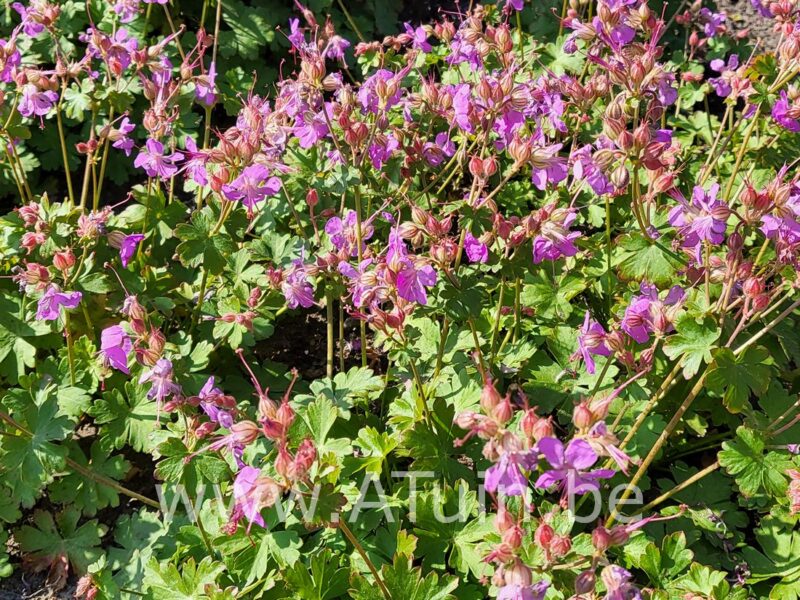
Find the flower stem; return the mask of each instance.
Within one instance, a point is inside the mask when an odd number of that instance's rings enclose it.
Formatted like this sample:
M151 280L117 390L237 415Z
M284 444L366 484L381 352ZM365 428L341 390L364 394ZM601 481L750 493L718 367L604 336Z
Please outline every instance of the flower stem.
M326 364L326 375L329 379L333 379L334 361L334 350L335 346L334 333L334 323L333 296L331 284L329 282L325 289L326 307L327 341Z
M362 545L354 535L344 520L340 518L337 524L340 530L354 547L365 562L372 574L376 582L382 593L387 600L392 600L392 597L373 562L371 561Z

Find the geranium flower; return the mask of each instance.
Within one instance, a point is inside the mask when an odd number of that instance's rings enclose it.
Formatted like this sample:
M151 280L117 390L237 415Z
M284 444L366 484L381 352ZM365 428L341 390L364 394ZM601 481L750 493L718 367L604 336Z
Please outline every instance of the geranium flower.
M565 488L565 492L581 495L589 491L598 489L598 480L612 477L616 472L609 469L598 469L594 471L585 472L597 462L598 456L589 443L581 439L572 439L565 448L562 442L556 438L548 437L538 441L537 447L553 468L540 475L535 484L536 488L545 489L557 484Z
M574 241L582 235L578 232L573 232L568 229L576 219L575 211L571 209L553 211L541 225L540 232L533 240L533 263L538 264L545 260L556 260L562 257L574 256L578 252L578 248L574 245Z
M122 119L118 128L110 130L109 137L112 141L112 147L123 150L126 156L130 156L134 145L133 139L128 136L135 128L135 126L126 115Z
M82 298L82 293L78 291L70 292L61 292L57 286L51 284L39 300L36 315L36 319L41 320L57 320L60 316L62 307L66 309L72 309L78 306Z
M41 91L35 84L28 83L23 86L22 91L21 99L18 106L18 110L20 114L26 117L36 116L41 117L46 116L58 101L58 94L50 90Z
M134 255L140 243L146 236L142 234L131 234L126 236L121 240L119 249L121 262L123 267L127 267L131 259Z
M475 263L483 263L487 262L489 253L487 245L483 243L478 239L473 236L471 232L467 232L464 239L464 249L470 262Z
M530 449L521 451L505 451L500 457L499 461L487 470L485 476L485 489L492 494L499 490L506 495L511 496L523 495L528 485L528 478L522 473L522 469L529 471L536 467L537 461L536 453Z
M721 200L717 199L720 187L718 183L713 183L707 192L700 186L694 186L691 204L681 196L677 197L680 204L671 210L668 218L671 225L677 228L683 239L683 247L695 248L703 241L716 245L720 244L725 240L726 225L730 210L727 204Z
M260 470L254 467L242 466L236 476L233 487L234 505L230 520L226 528L232 534L240 518L244 517L248 521L247 530L248 534L254 522L264 528L265 523L260 513L263 508L273 505L279 499L281 492L281 487L271 478L261 476Z
M428 34L425 28L421 26L414 28L407 22L404 25L405 33L411 38L412 48L419 50L425 53L432 52L432 47L428 41Z
M215 62L211 61L209 68L206 74L197 78L195 85L195 96L198 101L206 106L212 106L216 100L216 74Z
M709 82L714 88L717 94L721 97L726 97L730 95L732 91L731 80L735 72L739 65L739 59L737 54L732 54L728 59L727 63L721 59L716 59L711 61L710 65L712 69L720 73L720 77L709 78Z
M215 380L214 376L210 376L197 395L200 400L199 406L213 422L224 428L229 429L233 426L233 417L230 412L219 406L214 401L225 396L221 390L215 387Z
M285 276L281 285L281 289L287 302L289 308L294 309L300 306L308 308L314 305L314 289L310 283L304 266L302 262L297 260Z
M118 370L126 374L130 374L128 366L128 357L133 347L129 336L125 330L119 325L114 325L104 329L101 334L101 347L99 353L102 358L103 364Z
M646 343L649 339L650 334L655 331L654 310L658 305L671 306L683 301L686 292L679 286L673 286L669 291L663 301L658 298L658 289L647 282L641 282L640 287L641 295L634 296L626 310L620 328L638 343Z
M232 201L240 200L247 208L248 216L252 217L253 211L257 203L263 201L269 196L275 195L281 189L281 180L277 177L271 176L268 168L261 164L254 164L245 168L233 182L222 186L222 191L226 198Z
M573 360L579 357L582 357L586 366L588 374L595 374L595 363L592 355L606 356L610 356L611 351L607 346L605 342L606 332L598 322L592 319L588 309L585 313L585 317L583 325L578 336L578 350L571 358Z
M147 394L148 399L155 399L157 403L161 404L167 397L181 392L181 387L173 381L173 364L167 359L161 357L151 369L142 374L139 380L139 384L143 384L149 382L151 386Z
M616 565L608 565L601 571L601 578L606 588L606 593L603 600L642 600L641 592L629 581L633 578L631 573L625 569Z
M134 162L134 166L138 168L142 168L149 177L159 177L162 179L168 179L173 176L178 172L178 167L175 163L183 158L182 153L176 151L170 154L164 154L164 147L162 143L153 139L148 139L145 145L145 149L141 149Z
M781 90L779 98L772 107L771 114L774 120L782 127L792 132L800 132L800 108L790 101L785 90Z
M544 600L547 591L549 587L548 581L540 581L532 585L526 585L510 584L502 586L498 591L497 600Z

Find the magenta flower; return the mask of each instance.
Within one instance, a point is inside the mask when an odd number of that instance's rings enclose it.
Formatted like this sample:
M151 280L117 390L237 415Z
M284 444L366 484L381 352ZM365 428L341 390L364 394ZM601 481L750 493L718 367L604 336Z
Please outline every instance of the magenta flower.
M698 15L703 26L703 31L708 38L714 37L725 29L725 23L727 19L726 15L723 13L715 13L705 7L700 9Z
M669 223L675 227L684 238L683 247L696 248L703 240L715 245L721 244L725 238L727 219L730 211L726 203L716 198L720 188L719 183L714 183L706 193L701 186L694 186L691 204L681 197L678 198L679 204L669 212Z
M537 148L535 149L531 160L532 170L532 181L537 189L544 190L548 184L556 184L566 179L568 174L567 159L556 155L561 148L563 144L555 144L550 146Z
M119 15L121 23L128 23L135 19L139 12L140 0L116 0L113 5L113 9L116 14Z
M717 94L721 97L726 97L730 95L732 91L731 80L734 76L735 72L739 65L739 60L738 55L732 54L728 59L727 63L721 59L716 59L711 61L710 65L712 69L720 73L720 77L709 78L709 82L714 88Z
M281 285L281 289L287 302L288 308L295 309L299 306L308 308L314 305L314 290L308 279L304 265L298 259L285 276Z
M174 152L171 154L164 154L164 147L162 143L153 139L148 139L146 143L145 149L141 149L134 162L134 166L138 168L142 168L149 177L159 177L162 179L168 179L173 176L178 172L178 168L175 162L181 160L184 156L179 152Z
M214 386L215 382L214 376L210 376L199 392L198 396L200 400L200 407L213 422L226 429L230 429L233 424L233 417L230 412L218 406L214 400L223 396L222 391Z
M351 256L358 256L357 213L353 210L347 210L344 219L335 216L330 218L327 222L324 229L337 251L345 250ZM369 221L363 221L361 225L362 253L367 247L363 244L372 237L374 233L374 229L372 225Z
M198 101L206 106L212 106L216 100L216 75L215 62L211 61L207 73L203 76L198 77L195 86L195 96Z
M573 232L568 229L576 219L576 214L572 208L565 211L555 211L541 226L540 233L533 239L533 263L538 264L545 260L556 260L562 257L571 257L578 253L578 249L573 242L582 235L578 232Z
M351 43L344 38L338 35L333 35L328 41L322 55L327 59L336 60L344 60L346 49L350 47Z
M27 8L19 2L15 2L10 6L20 15L22 28L26 36L35 37L44 31L44 25L38 20L39 16L33 7Z
M673 286L669 291L663 301L659 299L657 288L647 282L641 282L640 287L641 295L634 296L626 310L620 328L638 343L646 343L649 339L650 334L655 331L654 310L659 304L669 306L682 302L685 296L684 290L679 286Z
M9 53L7 49L9 42L3 39L0 39L0 54L6 58L2 63L2 69L0 69L0 81L7 83L12 82L12 73L21 63L21 52L17 49Z
M549 585L547 581L542 580L532 585L506 584L498 590L497 600L544 600Z
M139 380L139 384L150 382L151 386L147 394L148 399L155 399L160 405L164 399L171 395L181 393L181 387L173 381L173 365L168 359L160 358L150 370L142 374Z
M143 234L131 234L125 236L121 241L119 250L121 262L123 267L127 267L130 261L134 255L140 243L145 237Z
M299 142L300 147L306 149L312 147L329 134L329 129L323 112L321 110L316 113L309 111L302 112L298 114L293 131Z
M36 85L28 83L22 87L22 96L18 108L20 114L26 117L30 117L34 116L43 117L49 112L58 101L58 94L52 90L40 91Z
M393 134L386 135L380 134L375 136L368 149L368 154L371 160L373 166L376 170L380 170L385 163L389 160L394 152L399 146L399 142Z
M338 264L338 271L349 279L348 288L351 294L353 307L363 307L366 303L367 298L372 297L376 291L378 285L378 281L373 272L367 270L372 263L372 259L363 259L356 269L350 264L343 261Z
M77 291L71 292L61 292L57 286L51 284L39 300L37 308L36 319L45 321L56 320L60 317L62 307L66 309L73 309L78 306L82 298L82 293Z
M604 567L601 573L601 579L606 589L606 594L603 600L642 600L642 596L640 592L630 581L633 577L631 573L625 569L616 565L609 565Z
M586 145L572 153L571 160L573 163L573 175L576 180L585 180L597 195L609 194L614 191L614 186L594 160L591 145Z
M247 207L248 215L252 216L256 203L263 201L269 196L275 195L280 189L281 181L278 177L270 176L268 168L261 164L252 164L244 169L233 182L222 186L222 191L226 198L233 201L239 200Z
M485 490L491 493L499 491L508 496L523 496L528 485L528 478L523 474L522 469L529 471L535 468L537 461L536 452L529 450L523 451L506 451L500 457L499 461L487 470L485 476Z
M782 127L792 132L800 132L800 109L796 108L790 101L785 90L781 90L779 98L772 107L771 114L774 120Z
M289 21L290 34L286 37L295 49L300 50L305 46L305 38L303 30L299 26L299 19L295 18L291 18Z
M416 302L423 305L427 304L427 298L426 287L432 287L437 281L436 271L428 264L416 261L407 254L405 243L394 229L390 234L387 257L387 263L396 274L396 284L399 297L412 302Z
M239 471L234 481L233 492L235 502L235 506L239 508L249 523L248 531L253 522L265 528L265 523L260 513L261 505L255 492L258 490L257 482L260 475L260 470L254 467L248 466L244 466Z
M428 41L428 34L424 27L420 26L414 28L408 23L404 23L404 28L406 33L411 39L412 48L419 50L425 53L431 52L432 48L431 44Z
M589 310L585 311L585 317L583 325L578 336L578 350L572 358L574 359L579 357L583 358L588 374L595 374L595 363L592 355L606 356L610 356L611 352L605 342L606 332L600 324L591 318Z
M524 7L524 0L506 0L506 6L518 12L522 11Z
M602 469L586 472L598 461L598 456L589 443L581 439L572 439L565 448L561 441L555 438L550 437L541 439L538 443L538 448L553 468L540 475L535 484L536 488L545 489L557 484L565 488L565 492L581 495L591 490L598 489L598 480L612 477L616 473L609 469Z
M470 262L475 263L486 263L488 259L488 246L473 236L471 232L467 232L464 239L464 249Z
M208 176L206 168L206 163L208 159L208 154L198 149L197 145L192 137L186 135L185 142L185 155L186 159L184 163L183 170L189 178L197 184L202 186L208 184Z
M130 120L127 116L122 119L118 128L112 131L109 137L113 140L112 147L123 150L126 156L130 156L134 145L133 139L128 136L135 129L135 125Z
M114 325L104 329L101 334L101 347L99 353L105 366L109 366L126 374L130 374L128 366L128 357L132 349L132 343L128 334L120 325Z

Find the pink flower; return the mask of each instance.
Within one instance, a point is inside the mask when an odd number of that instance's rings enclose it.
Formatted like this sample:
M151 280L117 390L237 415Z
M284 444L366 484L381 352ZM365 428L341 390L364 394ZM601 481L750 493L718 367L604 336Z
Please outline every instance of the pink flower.
M585 472L597 462L598 456L589 443L581 439L573 439L565 448L561 441L555 438L548 437L538 441L538 448L553 468L540 476L534 486L543 490L555 484L565 488L565 492L581 495L586 492L598 488L597 480L611 478L616 473L609 469L600 469L589 472Z
M42 117L48 114L48 113L58 101L58 93L48 90L42 91L35 85L30 83L23 86L22 95L18 109L21 115L28 117L37 116Z
M178 172L178 168L175 162L181 160L184 156L179 152L174 152L170 154L164 154L164 147L162 143L153 139L148 139L146 143L146 148L140 151L134 162L135 167L144 169L145 173L150 177L159 177L163 179L168 179L173 176Z
M488 246L473 236L471 232L467 232L464 239L464 248L470 262L476 263L485 263L488 259Z
M252 164L244 169L233 182L222 186L222 191L226 198L233 201L238 200L247 207L248 215L252 216L256 204L277 193L281 186L281 181L278 177L270 176L268 168L261 164Z
M592 355L608 356L612 353L605 343L605 337L607 334L601 325L597 322L591 319L590 312L586 310L584 322L578 337L578 350L572 358L582 357L586 366L588 374L595 374L595 363Z
M692 202L688 203L683 197L678 197L679 205L672 209L669 214L669 223L677 228L684 239L683 247L697 247L703 240L716 245L723 243L725 238L726 224L730 210L727 204L721 200L717 199L720 187L718 183L714 183L707 192L700 186L695 186L693 191Z
M104 365L109 366L126 374L130 374L128 366L128 357L132 349L132 343L128 334L120 325L114 325L104 329L101 334L101 346L100 353Z
M281 289L290 308L294 309L300 306L308 308L314 305L314 290L309 281L303 264L298 259L290 271L286 275L281 285Z
M577 218L573 209L554 211L541 226L540 234L533 239L533 263L538 264L545 260L556 260L562 256L567 257L573 256L578 253L578 249L574 244L574 240L582 236L579 232L573 232L568 229Z
M195 96L199 102L207 106L212 106L216 100L216 88L215 84L217 75L214 61L212 61L209 66L208 72L203 76L198 77L195 84Z
M531 470L536 467L537 461L536 453L530 450L523 451L507 451L502 454L498 462L487 470L485 476L485 489L492 494L498 490L509 496L516 496L523 495L528 485L528 478L522 473L522 469Z
M38 302L36 317L39 320L57 320L60 316L62 307L66 309L73 309L78 306L82 298L82 293L77 291L71 292L61 292L58 287L54 285L50 285Z
M121 262L123 267L127 267L130 261L137 249L139 244L145 237L143 234L131 234L124 237L120 243L120 247L119 249Z
M136 128L134 124L130 122L130 119L126 116L121 120L119 128L111 131L109 138L113 140L112 147L123 150L126 156L130 156L134 145L133 139L127 136Z
M181 393L181 387L173 381L173 365L168 359L160 358L150 370L142 374L139 380L139 384L150 382L151 387L147 394L147 398L155 399L160 405L166 397Z

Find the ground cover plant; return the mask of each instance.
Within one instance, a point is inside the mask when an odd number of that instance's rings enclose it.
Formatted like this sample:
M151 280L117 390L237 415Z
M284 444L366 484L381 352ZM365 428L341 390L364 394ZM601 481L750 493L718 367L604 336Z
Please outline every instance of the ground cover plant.
M36 1L9 5L0 43L1 174L12 204L0 222L0 570L7 582L37 575L42 588L83 598L521 599L731 599L800 597L800 333L800 174L800 7L790 0L753 0L772 35L756 38L711 5L618 0L527 5L523 0L443 8L430 23L409 22L382 40L365 37L350 3L279 6L285 25L266 32L263 13L236 2ZM265 81L259 55L268 42L287 54ZM343 21L354 36L336 33Z

